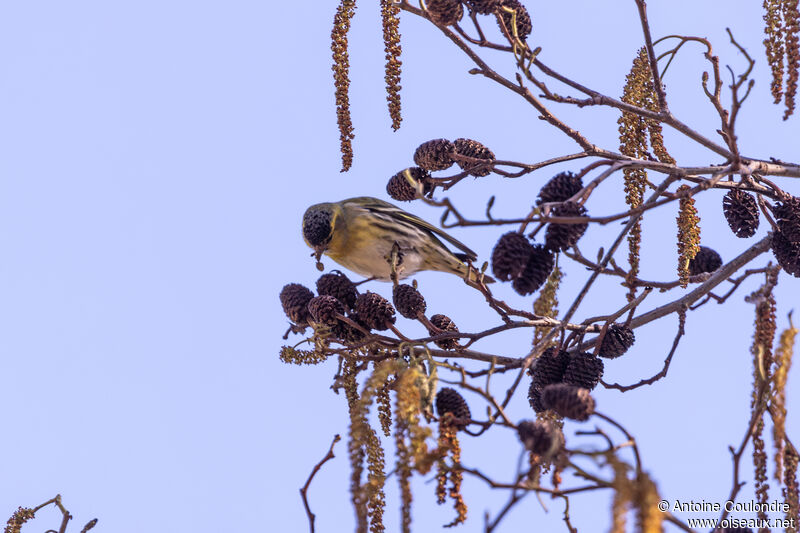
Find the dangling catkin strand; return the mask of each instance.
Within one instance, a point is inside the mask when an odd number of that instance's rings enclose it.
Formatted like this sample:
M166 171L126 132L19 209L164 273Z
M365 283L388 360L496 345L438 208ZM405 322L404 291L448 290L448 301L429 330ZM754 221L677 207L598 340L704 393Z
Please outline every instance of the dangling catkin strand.
M450 423L444 423L448 427L446 431L447 438L449 442L450 456L453 463L449 473L450 489L448 494L453 501L456 512L456 516L453 521L445 525L447 528L455 526L465 522L467 517L467 507L463 499L461 492L461 486L463 478L463 473L460 467L456 466L461 461L461 453L460 444L457 437L456 426Z
M786 528L787 532L797 533L800 522L800 489L798 485L797 471L799 458L794 448L786 447L784 455L784 487L782 491L784 502L788 504L789 508L786 512L785 518L791 523L795 524L794 528Z
M388 437L391 433L392 418L391 413L391 406L389 392L394 382L391 377L384 382L384 383L377 392L376 399L379 421L384 435Z
M393 0L380 0L381 10L385 56L386 61L385 68L385 77L388 107L393 130L399 129L402 120L401 111L400 83L401 79L401 39L399 29L399 15L400 11L399 4Z
M412 474L412 461L417 453L427 454L427 450L420 452L415 450L415 438L419 431L420 418L419 414L422 408L422 394L418 386L421 381L422 374L417 367L409 367L402 371L396 381L395 436L397 459L395 470L398 480L401 496L401 525L403 533L411 533L411 505L413 497L410 485L410 481Z
M447 495L447 489L448 470L445 458L452 447L452 439L455 438L456 430L452 424L444 423L446 417L452 418L452 414L448 413L439 421L439 433L438 437L437 448L443 452L439 454L437 461L437 477L436 498L437 504L441 504L445 503Z
M636 530L641 533L663 533L663 521L665 513L658 509L659 503L661 499L658 493L656 485L646 473L642 472L637 477L635 484L634 498L633 503L636 510L637 528Z
M364 505L369 519L369 528L371 533L380 533L384 532L383 515L385 504L384 484L386 478L384 452L379 437L368 421L369 407L380 389L390 375L401 370L406 364L402 361L384 361L376 365L370 377L366 380L361 393L350 409L350 419L351 455L357 459L359 449L361 453L362 461L358 467L363 470L363 458L366 458L368 473L366 483L360 485L353 495L353 499L359 521L358 530L361 531L363 527L361 523ZM355 475L350 482L355 483Z
M772 79L770 88L775 104L777 104L781 101L783 94L783 81L784 61L785 49L784 51L783 33L784 29L782 7L783 0L764 0L763 4L765 11L764 17L765 25L765 33L766 37L763 42L766 50L767 62L770 66L772 75Z
M772 375L771 398L771 410L773 425L773 438L775 466L774 477L779 481L782 477L782 460L784 453L785 442L786 400L786 393L785 388L789 370L791 366L794 344L798 329L794 327L790 315L789 320L790 326L781 333L775 353L775 363Z
M558 304L557 293L560 283L563 278L563 273L557 265L550 274L533 305L533 310L534 314L540 317L550 317L555 318L558 313ZM544 336L549 332L550 328L542 327L536 327L533 338L533 345L537 345Z
M786 89L784 97L785 111L783 119L786 120L794 113L796 95L798 86L798 77L800 69L800 38L798 34L800 33L800 13L798 10L798 0L784 0L783 5L783 11L784 29L783 36L785 40L786 66Z
M340 148L342 155L342 172L349 170L353 161L352 141L354 133L351 117L349 99L349 88L350 84L349 69L348 34L356 7L355 0L342 0L335 15L333 28L331 36L331 49L333 53L333 66L336 108L337 112L337 122L340 134Z
M769 384L771 377L772 347L776 330L776 322L775 318L776 306L773 290L777 282L777 270L767 272L765 284L758 290L749 296L748 300L756 305L755 330L751 352L753 356L753 374L754 378L751 405L751 411L754 415L758 408L761 400L760 395L765 381ZM769 488L767 472L767 455L763 438L764 422L763 411L754 427L752 439L753 443L754 489L756 496L756 501L767 506ZM766 511L759 510L758 519L767 520Z
M612 503L612 525L610 533L626 533L627 515L633 500L633 485L628 477L628 465L619 460L612 452L606 455L608 463L612 468L614 472L614 479L611 486L614 490L614 495Z
M359 399L357 388L357 378L358 368L354 359L346 358L342 369L343 386L348 404L350 419L348 438L348 452L351 468L350 488L351 500L356 516L356 533L367 533L368 519L366 502L361 484L363 474L365 454L363 444L354 430L360 424L358 407Z
M623 111L622 116L618 119L620 139L620 152L628 156L638 158L646 158L648 145L647 136L647 124L643 118L633 113ZM623 102L640 107L646 107L648 98L647 89L647 82L651 79L651 75L645 49L639 51L627 76L622 97ZM636 168L623 168L626 202L630 208L637 208L642 204L648 175L644 169ZM627 238L629 249L629 262L630 268L627 282L630 282L638 276L639 270L639 257L641 241L641 219L638 219L630 231ZM631 287L628 297L630 301L635 297L635 288Z
M325 361L327 359L327 355L322 352L314 350L299 350L289 346L282 346L279 357L281 361L288 364L303 365L315 365Z
M695 206L695 199L687 193L692 189L689 185L682 185L676 190L676 195L682 195L679 201L679 214L677 218L678 232L677 236L678 242L678 274L681 286L686 289L689 279L689 263L696 255L699 249L700 243L700 232L698 211Z

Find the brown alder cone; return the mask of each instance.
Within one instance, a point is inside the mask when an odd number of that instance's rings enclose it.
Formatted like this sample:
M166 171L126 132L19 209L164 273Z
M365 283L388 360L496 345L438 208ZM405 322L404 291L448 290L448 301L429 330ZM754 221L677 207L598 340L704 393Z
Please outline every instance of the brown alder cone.
M430 171L444 170L450 167L455 162L452 158L455 148L450 140L442 139L433 139L422 144L417 148L414 154L414 160L417 165L423 169Z
M298 325L306 325L309 317L307 305L314 296L311 290L300 284L294 283L290 283L283 287L279 296L284 312L291 321Z
M594 400L587 389L563 383L549 385L542 390L542 402L549 409L551 409L563 417L581 421L586 421L594 411L595 404Z
M747 238L754 235L759 225L759 214L757 204L752 194L738 189L732 189L723 197L723 211L725 218L734 234L740 238Z

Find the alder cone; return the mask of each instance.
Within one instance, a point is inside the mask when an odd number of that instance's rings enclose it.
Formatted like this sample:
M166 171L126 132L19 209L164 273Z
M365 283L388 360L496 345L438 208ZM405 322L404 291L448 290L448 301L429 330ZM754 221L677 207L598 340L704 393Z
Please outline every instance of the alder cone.
M533 247L525 236L514 231L511 231L501 236L494 248L491 256L492 270L494 277L501 281L510 281L515 279L520 276L525 269L532 252Z
M398 201L414 201L417 197L417 190L408 180L405 175L405 171L401 171L391 177L387 184L386 189L390 197ZM427 194L434 189L430 179L430 173L419 167L410 167L408 170L415 181L422 183L423 187L423 194Z
M529 387L528 396L529 402L532 408L536 413L540 413L547 410L542 401L541 394L541 388L537 386L535 381L532 381Z
M547 408L552 410L563 417L581 421L586 421L594 411L595 403L590 393L587 389L564 383L547 385L542 392L542 402Z
M336 325L332 327L331 332L333 336L347 343L353 344L359 342L364 339L366 335L358 329L342 321L338 321ZM351 313L348 318L367 330L371 329L358 317L356 313Z
M521 422L518 426L518 435L525 448L533 453L541 456L547 458L560 448L561 443L560 432L554 425L546 421L530 421L526 420Z
M480 14L485 15L493 13L497 7L501 4L501 0L466 0L465 2L468 7L474 12Z
M436 314L430 317L430 322L435 326L444 332L458 332L459 330L451 319L445 315L441 314ZM458 340L457 338L451 338L435 341L436 345L445 350L452 350L459 347ZM429 334L432 336L437 335L438 333L430 329Z
M598 354L601 357L609 358L613 359L622 355L634 344L635 340L634 332L628 327L624 325L612 324L607 330L600 347Z
M421 144L416 150L414 156L415 163L424 170L431 171L444 170L450 167L454 163L452 156L455 148L451 142L445 139L434 139Z
M521 41L525 41L532 31L532 24L530 15L524 5L517 0L501 0L502 7L506 7L513 8L516 12L516 21L517 35ZM513 15L501 9L498 12L504 23L511 37L514 36Z
M723 198L723 213L731 229L736 236L740 238L745 238L752 237L755 233L759 225L759 216L758 207L755 199L751 193L737 189L731 189Z
M719 254L712 249L701 245L695 257L689 262L689 273L693 276L704 273L709 273L718 269L722 264L722 260Z
M352 309L355 304L358 295L356 287L348 277L339 272L334 272L322 275L317 281L316 284L317 291L319 295L327 295L332 296L347 307L347 309Z
M582 179L576 176L571 172L562 172L551 178L541 189L535 204L540 205L544 203L557 202L564 202L576 194L583 189Z
M438 24L445 26L453 25L463 18L463 8L460 0L429 0L426 4L432 20Z
M415 319L420 315L425 313L426 309L426 302L423 296L412 285L404 284L399 284L393 290L393 302L398 312L406 318Z
M590 390L592 390L597 386L604 371L604 364L601 359L589 353L576 353L570 358L563 375L563 382L569 384Z
M395 323L395 311L392 305L384 298L376 293L366 292L357 298L355 306L355 310L361 321L371 329L380 331L389 329L390 325Z
M800 243L791 241L784 236L782 232L779 230L774 232L772 239L772 247L773 253L779 265L788 273L796 277L800 277Z
M541 389L548 385L561 382L563 379L564 373L570 361L570 357L566 351L560 350L554 347L548 347L540 356L534 360L529 372L533 378L534 383Z
M553 269L555 264L555 260L553 254L543 246L538 244L533 246L524 270L512 283L512 288L518 293L524 296L532 293L539 289L546 281Z
M306 325L309 317L308 304L314 296L313 292L309 289L302 285L297 283L291 283L284 286L280 293L279 297L284 311L287 317L293 322L298 325Z
M337 322L336 314L345 315L345 307L339 300L332 296L328 295L321 295L311 299L308 304L308 311L315 322L333 327Z
M775 205L773 210L778 228L785 238L792 242L796 243L800 242L800 198L792 197Z
M588 227L588 223L569 224L561 224L549 223L545 233L545 244L548 249L554 251L565 251L575 244L583 235ZM566 217L582 217L586 216L586 209L575 202L567 202L555 207L551 212L551 216Z
M477 141L469 139L459 138L453 142L455 153L464 156L491 162L495 161L495 156L493 152L481 143ZM478 170L471 170L480 164L461 161L457 161L458 166L465 171L470 171L470 174L477 177L482 177L490 174L492 170L492 166L488 165Z
M464 429L468 424L471 417L471 413L467 403L461 395L453 388L446 387L439 390L436 396L435 403L437 414L440 418L449 412L456 420L454 424L457 429Z
M545 350L533 363L529 369L532 379L528 393L529 402L534 411L538 413L547 409L542 402L541 394L544 387L552 384L561 382L570 359L568 353L551 346Z

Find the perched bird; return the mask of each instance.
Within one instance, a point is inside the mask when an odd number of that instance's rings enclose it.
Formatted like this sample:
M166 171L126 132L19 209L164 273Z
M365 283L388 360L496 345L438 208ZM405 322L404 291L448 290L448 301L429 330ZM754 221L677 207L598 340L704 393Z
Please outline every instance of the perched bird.
M435 226L391 204L372 197L358 197L331 203L321 203L309 207L304 214L302 231L306 243L315 250L318 259L323 253L347 269L366 277L387 281L391 280L391 261L394 252L397 276L401 279L423 270L433 270L447 272L466 277L468 270L465 261L474 261L478 256L462 243ZM443 244L440 238L458 248L464 253L454 253ZM470 279L476 279L480 274L473 271ZM495 281L488 276L484 276L485 283Z

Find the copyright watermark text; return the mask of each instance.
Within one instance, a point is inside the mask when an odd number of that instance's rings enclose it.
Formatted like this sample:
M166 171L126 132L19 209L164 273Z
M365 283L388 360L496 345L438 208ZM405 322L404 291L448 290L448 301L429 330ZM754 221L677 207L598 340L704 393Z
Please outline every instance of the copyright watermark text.
M788 503L777 501L762 503L754 501L740 502L728 501L720 502L685 500L661 500L658 504L658 509L663 512L680 513L719 513L724 512L731 515L722 520L718 518L692 518L687 520L688 526L692 528L711 528L715 529L736 528L774 528L793 529L797 527L794 517L780 518L760 518L753 516L759 513L785 513L789 511L790 507ZM751 515L751 517L735 516L738 515Z

